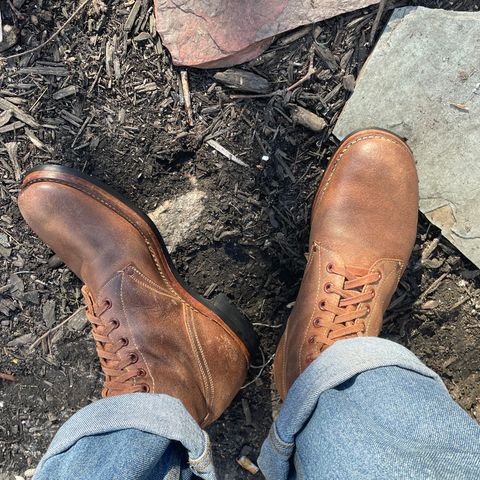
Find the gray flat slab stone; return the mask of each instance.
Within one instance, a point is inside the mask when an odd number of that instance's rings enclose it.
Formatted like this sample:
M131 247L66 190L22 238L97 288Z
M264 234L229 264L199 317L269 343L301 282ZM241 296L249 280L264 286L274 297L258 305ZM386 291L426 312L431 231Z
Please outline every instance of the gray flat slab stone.
M407 7L395 10L377 45L360 73L354 93L347 103L334 129L334 135L341 140L354 130L369 127L381 127L392 131L407 140L414 153L418 168L420 187L420 209L464 255L480 268L480 68L480 13L446 11L419 7Z

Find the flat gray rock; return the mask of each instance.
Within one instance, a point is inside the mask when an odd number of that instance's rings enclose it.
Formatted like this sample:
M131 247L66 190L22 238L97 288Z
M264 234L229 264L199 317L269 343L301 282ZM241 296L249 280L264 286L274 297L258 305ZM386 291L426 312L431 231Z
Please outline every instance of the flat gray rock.
M335 127L334 134L341 140L353 130L369 127L382 127L406 138L415 155L420 181L420 209L462 253L480 268L480 133L480 72L478 66L480 47L480 13L460 12L408 7L395 10L382 36L359 76L354 93L347 103Z

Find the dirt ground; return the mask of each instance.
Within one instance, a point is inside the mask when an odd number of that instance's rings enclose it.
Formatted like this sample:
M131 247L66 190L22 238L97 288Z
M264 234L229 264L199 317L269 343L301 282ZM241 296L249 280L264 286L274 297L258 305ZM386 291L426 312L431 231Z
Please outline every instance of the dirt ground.
M310 206L313 195L337 141L329 134L352 88L352 83L371 49L369 38L378 7L365 9L317 24L301 38L290 43L280 39L260 58L241 67L265 77L281 94L269 98L233 99L235 93L215 82L212 71L189 70L194 126L188 124L178 73L151 28L152 2L145 0L130 33L123 30L132 1L111 0L104 11L86 10L67 26L60 36L40 51L0 64L0 97L12 99L44 126L36 130L24 129L0 134L0 372L15 374L16 381L0 380L0 479L11 479L36 465L58 427L78 409L100 397L102 379L89 326L75 321L56 328L82 305L79 282L30 231L21 218L16 204L20 176L34 165L46 162L65 164L99 176L147 211L190 190L192 179L208 194L198 227L175 249L174 261L190 285L209 296L224 291L256 324L265 358L270 360L297 292L305 264ZM386 317L384 336L407 346L441 375L455 400L472 416L480 421L480 272L440 236L439 231L421 218L414 255ZM235 463L241 451L255 461L272 419L271 363L260 369L261 359L249 375L254 382L241 391L231 407L209 431L213 441L219 478L234 480L250 476ZM48 38L72 13L75 5L58 0L13 1L19 10L12 10L10 1L0 3L3 18L18 27L20 50L28 50ZM290 115L294 104L310 109L328 121L328 128L318 135L294 123ZM461 10L479 10L480 1L424 1L395 3ZM242 167L217 154L206 142L213 138L249 165ZM284 90L306 73L311 56L318 73L291 93ZM335 63L329 66L313 47L314 40L332 52ZM72 96L56 99L55 93L67 86L76 87ZM16 143L16 163L7 153ZM376 36L390 14L386 10Z

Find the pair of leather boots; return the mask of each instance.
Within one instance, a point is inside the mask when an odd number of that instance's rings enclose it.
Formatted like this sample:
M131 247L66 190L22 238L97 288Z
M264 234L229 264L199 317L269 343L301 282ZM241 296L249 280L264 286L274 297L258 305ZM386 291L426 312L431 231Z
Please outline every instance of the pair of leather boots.
M133 392L163 393L178 398L202 427L216 420L228 406L243 384L257 341L250 322L222 295L208 301L187 287L175 270L160 234L147 216L104 184L77 171L62 166L42 165L29 172L23 182L19 205L22 215L33 230L85 284L82 290L105 380L102 395L107 396ZM277 351L273 369L276 386L283 399L295 380L321 352L338 340L379 334L383 316L408 261L416 236L418 197L418 182L412 153L401 139L386 131L371 129L354 133L345 140L334 155L323 177L313 205L308 261L299 294Z

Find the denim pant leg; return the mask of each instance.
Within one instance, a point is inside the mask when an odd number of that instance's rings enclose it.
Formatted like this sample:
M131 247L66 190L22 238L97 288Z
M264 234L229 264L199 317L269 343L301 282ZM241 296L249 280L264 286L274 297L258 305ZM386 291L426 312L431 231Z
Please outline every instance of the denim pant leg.
M111 397L94 402L73 415L58 431L47 452L38 465L34 480L189 480L195 476L205 479L212 480L216 478L213 466L209 438L187 411L179 400L165 395L136 393Z
M374 338L361 338L338 342L323 353L294 383L262 449L259 464L267 480L300 479L406 479L471 480L480 478L480 426L472 419L452 400L439 377L404 347L386 340Z

